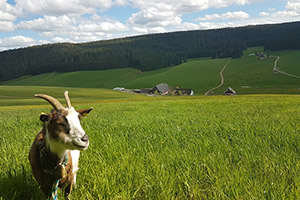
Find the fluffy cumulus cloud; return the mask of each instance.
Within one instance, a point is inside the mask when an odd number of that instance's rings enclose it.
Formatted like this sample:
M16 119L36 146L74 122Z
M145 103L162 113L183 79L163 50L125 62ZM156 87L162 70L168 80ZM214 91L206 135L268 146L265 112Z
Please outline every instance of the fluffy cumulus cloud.
M0 50L6 49L3 47L11 48L45 43L62 42L83 42L150 33L184 30L206 29L239 26L251 24L273 23L280 22L300 20L300 0L286 0L286 5L281 9L274 9L270 7L257 13L261 18L252 18L252 13L246 11L232 10L231 8L229 12L202 15L202 11L219 11L230 7L242 10L244 5L251 4L258 4L263 1L267 3L267 0L163 0L69 0L9 0L0 0L0 32L11 33L17 32L10 37L2 38L0 44ZM118 18L124 14L115 12L120 8L129 8L130 12L126 19ZM31 38L19 35L21 31L33 32L35 36ZM197 12L198 16L194 21L185 18L192 13L194 16ZM111 9L113 14L109 17Z
M125 5L128 3L124 0L83 0L85 1L79 0L16 0L16 7L20 9L25 13L37 14L44 15L52 15L56 16L63 15L68 15L72 14L74 15L83 14L87 14L95 12L99 9L104 10L111 8L112 6Z
M14 7L12 5L8 4L6 0L0 0L0 32L4 32L11 31L15 30L14 23L13 23L17 18L20 12Z
M13 22L9 21L1 21L0 19L0 32L10 32L16 29L15 28L15 27Z
M158 27L156 26L164 27L166 26L177 25L181 23L181 18L177 16L176 15L173 10L168 10L162 11L156 8L152 7L143 10L137 13L135 13L129 18L127 22L132 25L138 26L153 27Z
M287 10L291 11L295 11L299 13L300 11L300 0L290 0L288 1L286 6Z
M260 12L259 15L263 17L265 16L269 16L271 14L267 12Z
M20 36L16 36L4 38L0 39L0 50L5 50L11 48L23 47L35 45L36 43L37 42L33 39L28 37L22 36L18 35Z
M197 12L205 10L209 8L215 8L226 7L232 5L244 5L249 2L246 0L216 0L212 1L206 0L201 1L189 0L181 1L183 0L167 0L163 1L157 0L146 1L142 0L131 0L132 4L140 10L139 12L135 13L129 18L128 22L135 25L140 26L142 25L147 26L161 26L163 27L173 25L177 25L181 23L181 16L186 13Z
M236 11L238 12L229 12L222 14L217 14L205 15L205 17L201 17L195 20L200 21L204 21L219 20L236 19L247 19L249 18L249 14L245 12L241 11Z
M279 10L271 8L268 9L268 12L261 12L259 13L262 18L256 21L258 21L262 23L277 23L281 22L298 21L300 20L300 0L287 0L287 2L284 10Z
M47 38L52 38L50 42L80 42L103 39L107 39L112 37L111 33L118 32L127 31L127 26L121 23L117 20L110 19L101 17L95 14L88 18L76 17L72 17L64 15L59 17L53 16L45 16L37 19L26 21L22 21L17 25L18 29L27 30L32 30L38 32L42 37Z
M53 16L46 16L32 20L26 21L22 21L16 26L20 29L22 29L33 30L38 32L49 31L55 31L62 30L60 31L70 30L70 28L72 28L75 23L75 21L71 18L65 15L57 17Z

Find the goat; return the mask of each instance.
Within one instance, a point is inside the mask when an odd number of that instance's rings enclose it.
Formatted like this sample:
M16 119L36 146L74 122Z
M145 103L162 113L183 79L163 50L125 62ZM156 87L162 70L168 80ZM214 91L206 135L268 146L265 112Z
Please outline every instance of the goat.
M53 188L58 188L56 187L64 188L64 195L66 199L69 199L70 193L73 185L76 185L76 174L78 170L78 164L80 153L88 148L89 144L89 139L82 127L80 123L82 117L86 116L93 108L80 110L76 111L72 106L68 94L66 90L64 94L67 105L66 109L56 98L43 94L37 94L34 96L47 100L54 108L49 114L43 113L40 115L40 119L43 123L43 127L36 136L31 146L29 154L29 159L33 175L39 184L41 189L47 197L51 197Z

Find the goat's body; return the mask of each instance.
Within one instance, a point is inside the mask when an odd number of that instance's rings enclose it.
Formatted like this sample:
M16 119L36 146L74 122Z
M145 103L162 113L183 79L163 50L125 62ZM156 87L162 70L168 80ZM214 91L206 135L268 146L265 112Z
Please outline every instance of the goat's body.
M51 190L54 182L55 183L57 179L54 175L49 174L45 172L42 166L40 153L41 145L42 144L46 142L45 139L45 131L43 128L37 135L35 138L33 143L30 149L29 156L29 158L33 174L35 178L38 182L42 190L45 194L47 196L51 195ZM76 180L73 179L76 177L76 173L78 170L78 164L79 156L75 157L74 161L71 154L75 155L68 150L66 152L68 155L68 161L66 166L65 167L66 172L66 176L63 177L59 179L59 187L65 187L65 195L68 195L71 191L72 185ZM77 165L75 167L73 170L73 163ZM60 159L62 158L57 158Z
M53 186L56 186L58 179L59 181L58 187L64 188L65 198L69 198L72 186L76 184L76 174L79 168L78 167L80 152L86 150L89 145L89 140L80 123L81 118L87 115L93 108L87 109L82 109L77 111L72 107L67 90L65 93L65 97L67 104L67 108L64 108L60 102L51 96L40 94L34 95L48 101L54 108L49 114L41 113L40 119L43 123L43 127L39 133L36 136L30 149L29 158L33 174L46 196L51 196Z

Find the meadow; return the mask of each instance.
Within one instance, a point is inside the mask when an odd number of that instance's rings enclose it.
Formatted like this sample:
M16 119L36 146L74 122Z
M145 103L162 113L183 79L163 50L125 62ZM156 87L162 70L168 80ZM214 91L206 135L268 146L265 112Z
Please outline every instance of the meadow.
M28 76L2 83L0 85L43 86L56 86L69 87L113 89L115 87L124 87L132 89L141 88L151 88L160 83L167 83L171 86L176 87L193 89L196 94L203 94L220 83L220 77L219 73L223 67L228 62L228 58L220 59L201 58L199 59L188 59L186 62L179 65L154 71L142 72L136 69L130 68L110 70L94 71L82 71L63 73L50 73L33 76ZM228 87L232 87L239 94L298 94L300 91L300 79L274 73L273 68L276 57L271 57L260 61L253 53L263 51L263 47L254 47L246 50L241 58L231 59L229 64L224 72L225 83L222 87L214 91L214 94L222 94ZM300 76L300 70L299 66L300 58L300 50L286 50L288 51L266 52L270 56L280 56L278 63L278 67L285 72Z
M299 95L243 95L231 97L217 96L207 97L203 96L185 97L144 97L140 98L135 95L119 93L103 90L89 90L85 94L83 89L75 88L69 88L71 100L75 99L73 106L79 109L93 106L94 110L82 121L82 125L90 139L90 145L87 151L81 153L80 166L77 181L78 187L72 191L71 199L234 199L300 199L300 129L299 122L300 118ZM21 96L22 90L25 97L35 90L31 86L27 91L25 87L20 89L19 98L11 99L0 107L0 199L40 199L44 197L32 175L28 160L28 152L33 139L40 129L42 124L39 120L39 113L52 110L49 104L40 99L26 99L29 105L20 105L23 100ZM48 94L58 97L62 95L63 88L47 88L41 87L36 90L48 89ZM9 95L9 88L1 89ZM76 94L81 94L80 98L76 99Z

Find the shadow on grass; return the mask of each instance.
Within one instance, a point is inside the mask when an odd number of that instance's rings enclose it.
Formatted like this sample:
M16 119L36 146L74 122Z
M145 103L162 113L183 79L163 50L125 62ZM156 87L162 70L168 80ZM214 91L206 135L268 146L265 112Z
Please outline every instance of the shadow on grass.
M20 200L18 199L27 200L34 200L47 199L39 188L37 183L34 179L30 171L26 170L23 165L19 165L18 169L13 168L9 169L8 170L6 174L1 173L0 176L0 199L7 200Z

